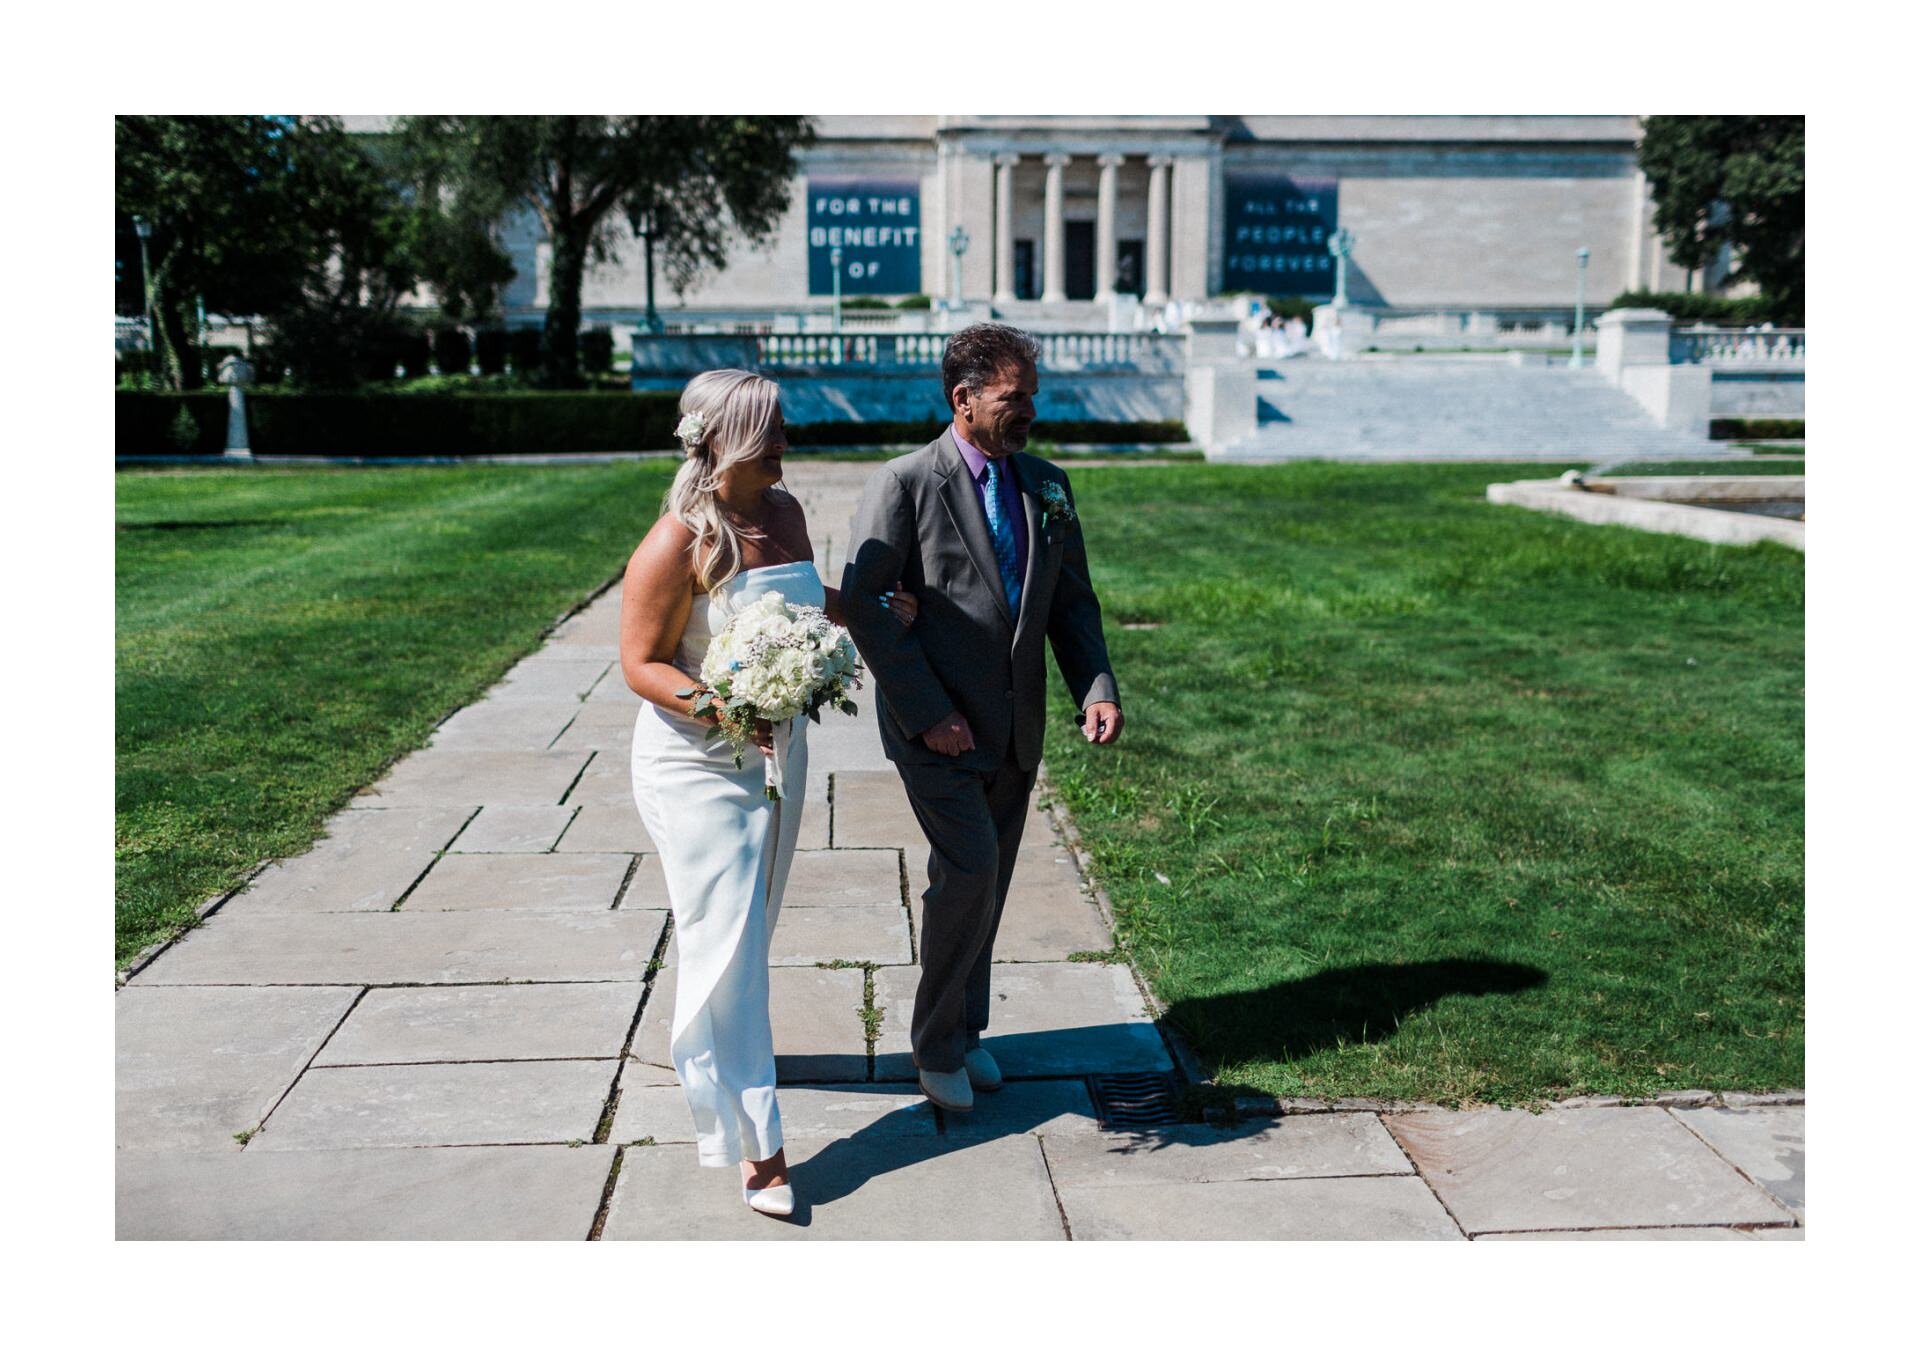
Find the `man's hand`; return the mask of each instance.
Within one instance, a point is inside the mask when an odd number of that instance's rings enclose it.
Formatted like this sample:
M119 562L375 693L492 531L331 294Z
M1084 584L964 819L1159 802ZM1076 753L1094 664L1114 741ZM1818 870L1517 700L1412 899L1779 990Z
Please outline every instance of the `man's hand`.
M1123 716L1118 705L1111 702L1096 702L1089 705L1083 713L1082 731L1089 742L1097 744L1110 744L1116 741L1124 724Z
M966 719L956 710L927 730L921 736L926 745L935 752L948 756L956 756L975 748L974 739Z

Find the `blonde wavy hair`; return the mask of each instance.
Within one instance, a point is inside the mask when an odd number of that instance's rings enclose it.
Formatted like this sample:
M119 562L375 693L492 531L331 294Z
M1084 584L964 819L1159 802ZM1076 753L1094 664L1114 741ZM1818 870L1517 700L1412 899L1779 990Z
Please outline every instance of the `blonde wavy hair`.
M700 373L687 384L680 399L680 439L686 456L664 498L662 508L695 533L690 548L695 576L709 594L724 587L740 570L744 559L743 542L760 534L740 529L727 518L716 498L725 470L760 456L771 439L779 418L779 388L773 381L742 369L722 369ZM776 489L769 494L776 499L785 493Z

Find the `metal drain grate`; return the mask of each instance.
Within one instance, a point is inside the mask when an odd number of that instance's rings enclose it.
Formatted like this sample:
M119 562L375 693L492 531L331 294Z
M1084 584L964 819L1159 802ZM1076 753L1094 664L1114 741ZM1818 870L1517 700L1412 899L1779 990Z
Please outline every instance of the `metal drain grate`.
M1174 1083L1172 1075L1164 1073L1095 1075L1088 1080L1102 1128L1122 1130L1177 1124Z

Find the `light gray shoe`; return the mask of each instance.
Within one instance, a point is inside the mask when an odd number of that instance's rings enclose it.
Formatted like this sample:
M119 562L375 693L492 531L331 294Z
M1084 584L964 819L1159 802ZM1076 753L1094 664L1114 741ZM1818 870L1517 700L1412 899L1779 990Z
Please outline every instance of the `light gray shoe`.
M795 1199L790 1182L775 1186L758 1189L742 1186L743 1199L750 1208L759 1213L779 1217L789 1216L794 1213Z
M974 1105L973 1088L967 1069L944 1072L922 1069L918 1071L919 1086L931 1102L945 1110L960 1112L971 1111Z
M993 1092L1002 1086L1002 1074L993 1056L983 1048L977 1045L964 1052L964 1069L973 1090L980 1092Z

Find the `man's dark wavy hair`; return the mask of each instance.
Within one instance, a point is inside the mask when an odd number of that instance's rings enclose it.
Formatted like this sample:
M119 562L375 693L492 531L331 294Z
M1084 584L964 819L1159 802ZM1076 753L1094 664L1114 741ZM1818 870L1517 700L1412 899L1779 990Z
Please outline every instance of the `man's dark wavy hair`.
M1016 366L1023 361L1039 366L1040 346L1034 338L1016 327L994 322L982 322L960 329L950 337L943 352L942 365L943 390L952 409L954 388L963 385L975 393L997 376L1003 367Z

